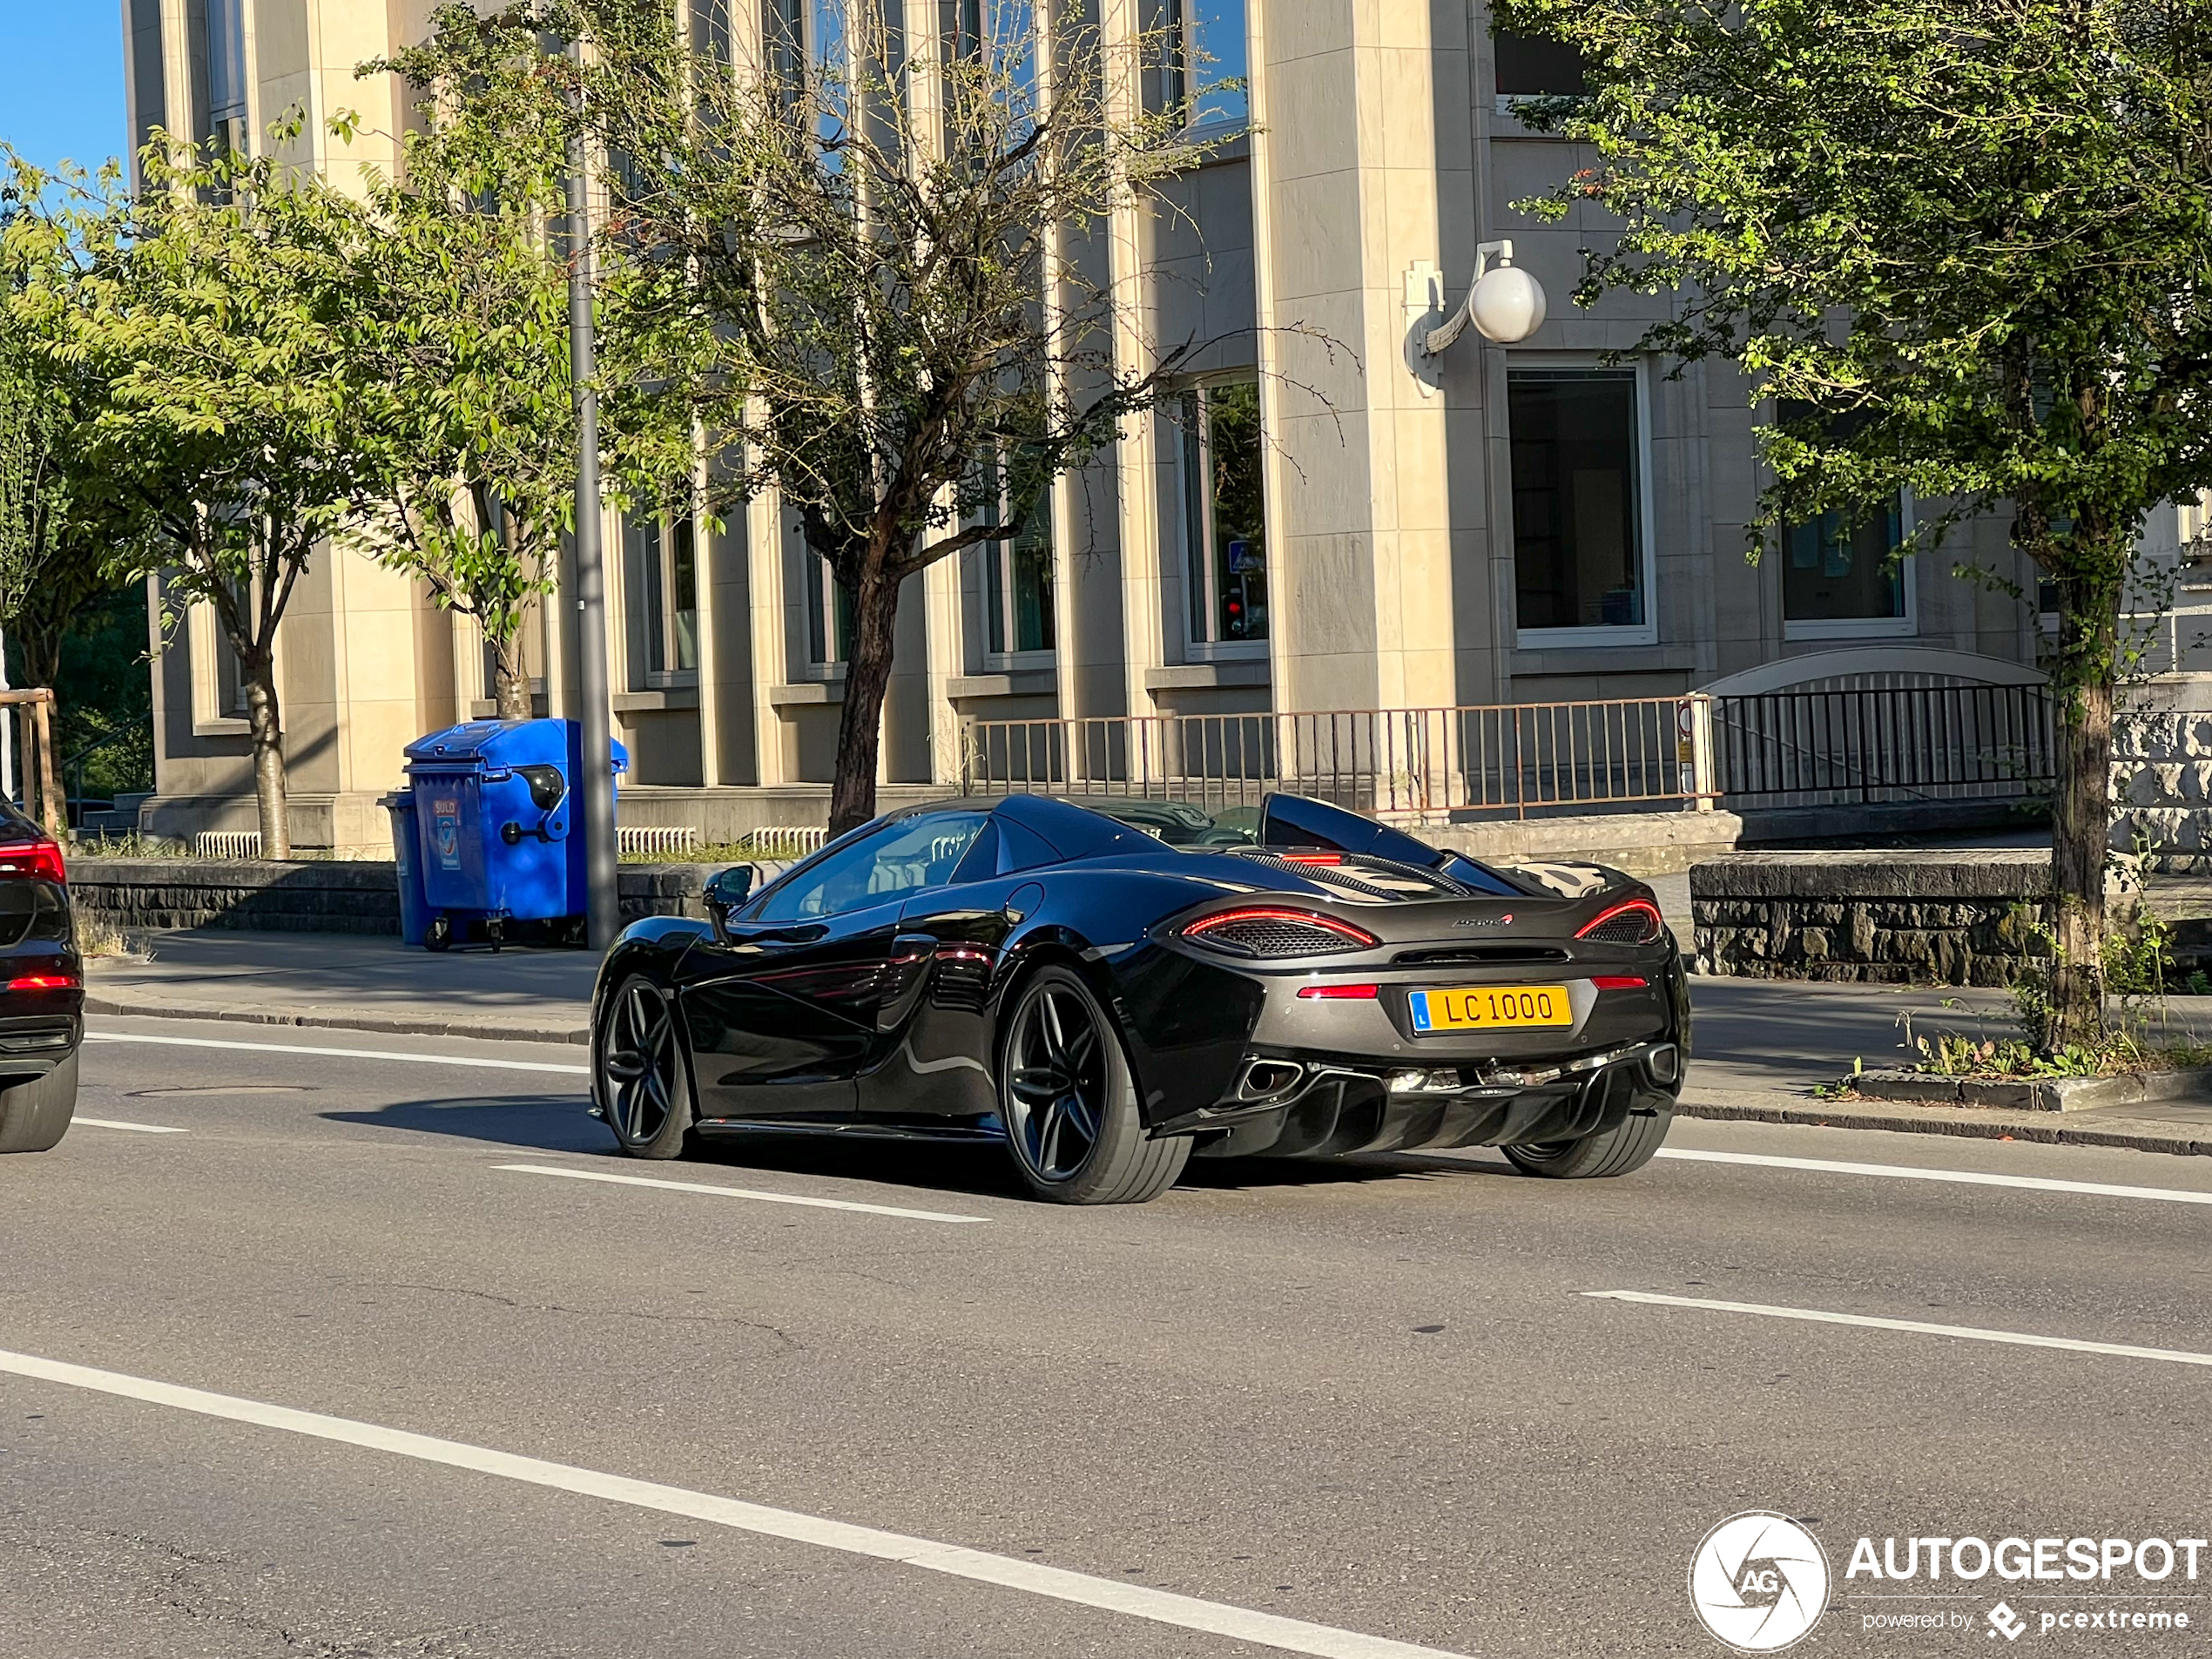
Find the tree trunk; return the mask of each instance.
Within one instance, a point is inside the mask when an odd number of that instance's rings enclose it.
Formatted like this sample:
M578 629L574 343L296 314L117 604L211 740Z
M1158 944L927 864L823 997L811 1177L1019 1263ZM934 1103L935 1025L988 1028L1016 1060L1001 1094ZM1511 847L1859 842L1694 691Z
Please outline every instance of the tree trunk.
M533 718L533 697L519 631L508 638L493 640L494 677L497 716L501 720L526 720Z
M58 676L64 631L62 626L37 626L19 618L13 637L20 648L24 685L52 688Z
M290 858L287 785L278 695L273 684L273 662L265 655L246 660L248 713L252 740L254 782L264 859L280 860Z
M2058 960L2053 967L2051 1049L2095 1042L2103 1033L2102 949L2105 932L2105 865L2108 849L2114 706L2116 597L2082 591L2088 584L2061 581L2061 658L2057 681L2058 764L2053 814L2052 886Z
M877 571L865 572L853 600L853 635L840 721L837 768L832 792L828 829L833 839L876 815L876 785L882 712L892 668L899 582Z

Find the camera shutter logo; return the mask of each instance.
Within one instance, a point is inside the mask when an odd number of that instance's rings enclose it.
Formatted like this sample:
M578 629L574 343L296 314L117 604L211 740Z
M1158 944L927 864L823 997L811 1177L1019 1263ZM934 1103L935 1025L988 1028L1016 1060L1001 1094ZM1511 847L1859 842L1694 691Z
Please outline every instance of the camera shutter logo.
M1811 1631L1826 1608L1830 1588L1830 1568L1821 1546L1806 1528L1787 1516L1754 1510L1724 1520L1706 1535L1692 1559L1689 1584L1693 1606L1708 1631L1725 1645L1744 1653L1776 1652L1793 1645Z

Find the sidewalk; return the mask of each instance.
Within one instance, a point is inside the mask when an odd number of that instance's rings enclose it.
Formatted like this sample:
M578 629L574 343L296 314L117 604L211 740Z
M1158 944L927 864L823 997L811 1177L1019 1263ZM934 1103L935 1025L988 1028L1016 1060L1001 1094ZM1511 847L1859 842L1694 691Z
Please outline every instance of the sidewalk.
M231 1021L392 1033L578 1044L587 1042L590 998L598 958L589 951L512 948L496 953L475 948L441 954L401 946L396 936L193 929L147 935L150 958L98 958L87 964L87 1011L95 1014Z
M585 1043L596 956L580 950L516 949L431 954L381 936L207 930L152 934L148 959L101 959L88 964L87 1012L105 1015L208 1020L515 1042ZM1681 1109L1699 1117L1876 1129L2212 1155L2212 1100L2049 1114L1819 1100L1813 1090L1849 1073L1858 1060L1869 1069L1904 1063L1911 1054L1905 1026L2003 1035L2010 1030L2009 1000L2002 992L1693 978L1694 1055ZM2212 1029L2212 998L2174 998L2177 1027Z

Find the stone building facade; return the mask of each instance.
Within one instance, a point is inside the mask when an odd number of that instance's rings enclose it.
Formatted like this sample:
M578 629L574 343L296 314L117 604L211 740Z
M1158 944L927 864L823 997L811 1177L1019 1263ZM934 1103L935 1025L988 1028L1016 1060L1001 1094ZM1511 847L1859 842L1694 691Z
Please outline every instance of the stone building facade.
M2036 627L2017 603L1951 574L1965 557L2012 571L2001 526L1977 525L1943 555L1888 562L1911 502L1853 532L1803 525L1754 567L1744 547L1759 481L1746 388L1727 368L1600 357L1633 345L1669 302L1620 294L1586 312L1567 303L1586 246L1608 233L1590 209L1548 226L1514 209L1580 165L1576 152L1520 121L1515 98L1571 89L1572 61L1490 33L1482 0L1089 0L1107 37L1172 26L1219 86L1191 105L1223 140L1212 158L1068 253L1112 280L1131 317L1116 346L1133 362L1167 341L1214 341L1177 408L1130 425L1107 460L1057 484L1049 533L929 570L905 594L883 760L887 799L955 782L965 721L1263 711L1394 709L1676 694L1782 658L1861 647L1893 669L1921 650L2032 662ZM607 523L616 729L633 756L625 821L688 824L718 840L755 825L821 822L842 690L836 594L771 498L709 534L687 523ZM396 782L406 740L489 707L482 644L414 583L338 545L317 557L284 626L279 651L297 842L365 847L384 839L374 799ZM132 123L253 142L288 107L307 116L293 158L343 180L360 160L389 166L402 92L353 68L426 30L430 0L125 0ZM251 826L246 736L218 631L187 615L157 658L158 792L143 821L163 833ZM1468 331L1444 356L1423 361L1409 343L1460 301L1482 242L1505 239L1552 297L1550 320L1526 343L1501 348ZM693 25L728 30L741 67L775 19L828 40L846 0L682 0ZM546 606L529 644L546 711L577 709L575 606ZM360 110L363 135L347 150L319 135L336 110ZM888 0L918 29L941 0Z

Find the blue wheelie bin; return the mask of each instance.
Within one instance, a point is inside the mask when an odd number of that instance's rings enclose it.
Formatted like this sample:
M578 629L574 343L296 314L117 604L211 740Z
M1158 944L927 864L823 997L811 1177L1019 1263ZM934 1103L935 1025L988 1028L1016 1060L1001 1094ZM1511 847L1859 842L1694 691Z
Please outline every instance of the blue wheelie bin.
M557 926L581 919L587 908L585 855L582 835L574 833L577 803L572 785L581 770L581 727L573 720L542 719L527 721L475 720L423 737L407 746L407 771L414 798L427 921L422 941L434 951L462 941L502 943L514 922L548 923L554 937L580 930ZM626 753L617 743L610 759L617 774L626 769Z
M401 941L404 946L423 946L429 917L422 880L420 842L412 791L401 790L381 798L379 803L390 813L397 881Z

